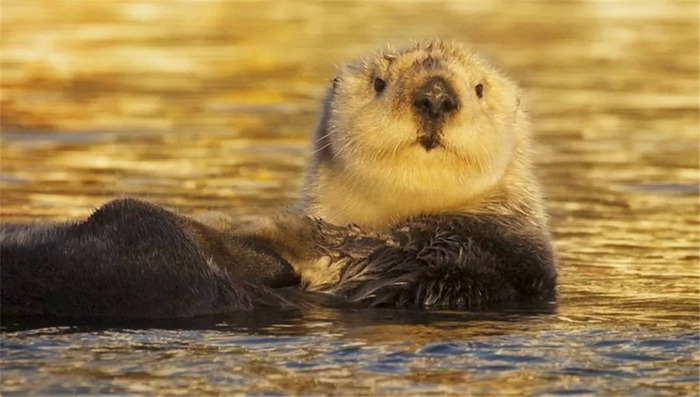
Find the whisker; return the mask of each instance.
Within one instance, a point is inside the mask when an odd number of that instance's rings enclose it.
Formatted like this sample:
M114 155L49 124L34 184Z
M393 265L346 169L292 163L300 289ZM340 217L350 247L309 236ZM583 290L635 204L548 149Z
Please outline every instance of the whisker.
M328 143L319 148L318 148L311 153L313 155L314 155L331 146L332 142L328 142Z
M336 159L339 155L343 154L346 150L350 149L350 154L352 155L354 154L354 150L353 150L355 146L353 145L351 139L344 144L344 145L337 149L337 150L334 154L333 159Z
M328 132L325 134L317 138L316 139L317 142L327 138L331 135L335 133L335 132L332 128L328 128Z

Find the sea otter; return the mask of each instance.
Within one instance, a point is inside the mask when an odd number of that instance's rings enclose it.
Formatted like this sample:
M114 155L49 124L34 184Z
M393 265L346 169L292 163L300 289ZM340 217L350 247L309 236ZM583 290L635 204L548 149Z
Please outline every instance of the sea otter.
M119 200L106 204L85 221L72 224L37 226L4 226L0 232L0 272L2 313L71 316L100 316L146 318L182 317L250 310L263 306L288 307L316 304L474 310L554 301L556 294L556 267L539 188L533 175L530 157L530 129L517 86L480 58L457 44L432 39L399 49L387 48L341 67L326 93L299 204L293 209L246 226L235 222L214 225L183 217L159 207L133 199Z

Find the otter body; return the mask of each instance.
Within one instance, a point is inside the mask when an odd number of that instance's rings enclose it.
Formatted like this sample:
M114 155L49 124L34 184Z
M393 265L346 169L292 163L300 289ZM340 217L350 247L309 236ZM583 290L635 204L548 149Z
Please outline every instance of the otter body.
M292 307L314 304L456 309L483 309L555 300L556 267L537 183L532 175L529 153L529 126L515 84L460 46L433 40L397 50L388 49L342 67L325 96L300 202L295 209L245 227L234 223L210 226L137 200L121 200L106 204L86 221L68 225L6 226L0 233L0 289L3 314L156 318L216 314L265 306Z

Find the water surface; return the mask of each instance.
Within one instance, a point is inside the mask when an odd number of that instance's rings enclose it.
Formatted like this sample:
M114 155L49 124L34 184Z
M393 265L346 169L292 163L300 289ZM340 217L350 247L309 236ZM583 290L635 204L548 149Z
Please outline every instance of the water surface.
M237 392L260 394L608 394L697 395L699 370L698 211L698 2L545 2L476 1L470 2L243 2L51 1L3 1L2 24L2 133L0 137L0 215L3 221L79 219L112 197L126 195L147 198L189 215L215 209L238 215L272 212L295 201L308 150L306 141L315 121L318 101L337 64L360 55L382 42L438 35L469 42L522 83L536 133L538 173L544 185L560 267L559 305L547 311L498 313L418 312L385 310L269 312L184 321L124 324L85 324L3 319L0 390L5 394L105 393L226 394Z

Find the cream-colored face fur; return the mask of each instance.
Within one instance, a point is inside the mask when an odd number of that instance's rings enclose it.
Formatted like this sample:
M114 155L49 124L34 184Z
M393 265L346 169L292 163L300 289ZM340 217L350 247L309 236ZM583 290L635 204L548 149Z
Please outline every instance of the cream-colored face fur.
M527 123L519 107L518 89L515 85L482 60L458 46L438 41L432 41L397 50L388 49L342 67L333 84L330 113L325 132L332 157L329 164L320 164L311 187L311 212L336 223L356 223L362 225L379 226L419 214L452 210L468 205L499 184L516 151L516 144L527 131ZM421 115L414 109L415 92L430 79L438 77L449 83L457 97L458 109L448 115L441 124L438 146L428 150L418 142L424 131ZM380 93L375 89L375 79L381 79L385 84ZM481 98L477 93L477 84L483 87Z

